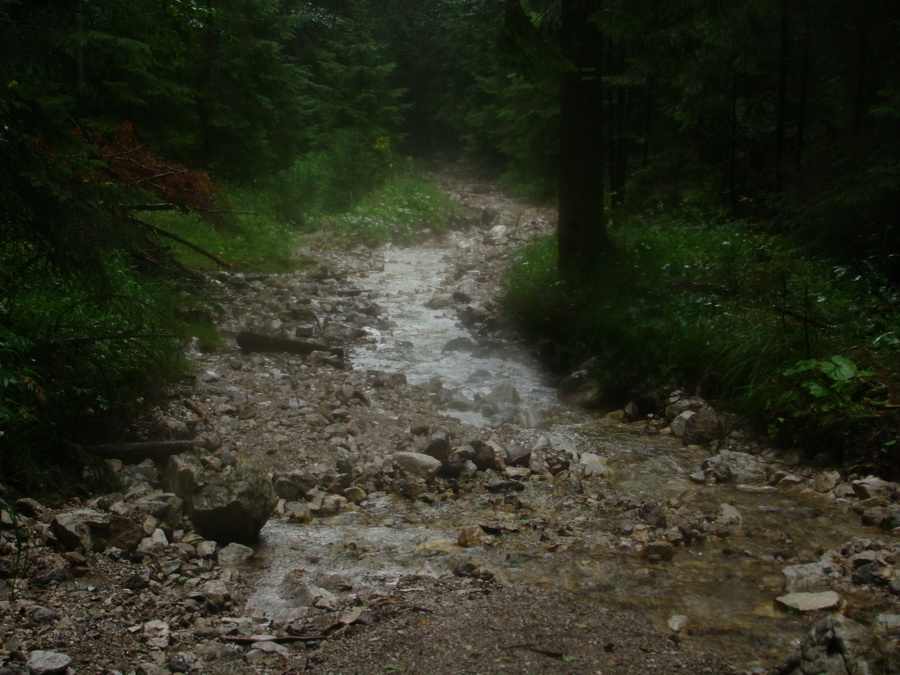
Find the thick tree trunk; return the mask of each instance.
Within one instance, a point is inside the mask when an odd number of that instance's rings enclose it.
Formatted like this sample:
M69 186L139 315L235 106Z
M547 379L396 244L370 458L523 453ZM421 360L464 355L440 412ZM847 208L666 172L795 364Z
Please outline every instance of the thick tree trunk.
M560 177L558 203L558 228L559 268L564 277L575 278L588 272L608 246L604 217L601 73L601 38L588 24L588 17L599 8L599 3L588 0L563 0L561 9L563 50L574 67L562 74L560 96L561 119L560 140Z

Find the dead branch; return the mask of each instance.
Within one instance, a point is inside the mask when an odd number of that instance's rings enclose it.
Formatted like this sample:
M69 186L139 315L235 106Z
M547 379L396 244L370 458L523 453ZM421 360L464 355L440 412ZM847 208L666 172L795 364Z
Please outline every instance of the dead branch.
M238 334L236 341L242 352L247 353L259 352L264 353L290 353L302 355L307 355L317 351L329 353L338 358L343 358L345 351L341 348L334 348L328 345L272 336L247 331L243 331Z
M200 254L212 260L222 267L231 268L231 264L219 258L206 250L174 233L167 231L139 218L131 217L131 220L147 228L160 235L174 240L190 248Z
M194 425L204 422L209 423L209 419L206 413L200 406L190 399L184 399L183 401L184 405L194 411L199 417L195 419L189 420L185 424Z

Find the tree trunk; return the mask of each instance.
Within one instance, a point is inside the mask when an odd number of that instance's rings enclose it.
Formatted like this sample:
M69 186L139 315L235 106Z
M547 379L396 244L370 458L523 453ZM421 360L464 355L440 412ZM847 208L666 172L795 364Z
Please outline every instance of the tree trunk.
M602 100L600 62L602 39L588 24L588 17L599 8L599 3L588 0L563 0L561 10L563 51L573 66L562 74L560 93L560 177L558 203L558 227L559 269L564 277L574 279L589 271L609 245L604 221L602 118Z

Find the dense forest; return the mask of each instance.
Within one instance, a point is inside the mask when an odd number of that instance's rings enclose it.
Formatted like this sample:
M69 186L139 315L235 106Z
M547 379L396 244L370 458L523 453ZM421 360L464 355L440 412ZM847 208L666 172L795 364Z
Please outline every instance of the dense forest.
M900 351L900 86L899 11L893 0L744 0L740 2L611 0L0 0L0 474L8 485L34 484L46 472L48 458L93 462L84 448L107 439L112 419L121 421L184 371L180 345L215 319L199 288L194 261L239 269L288 267L291 237L340 223L339 239L408 238L413 226L358 216L376 190L413 206L418 219L440 219L439 197L420 181L423 164L466 160L524 198L559 206L559 237L523 248L508 281L507 313L561 370L591 358L611 405L673 385L695 388L763 421L778 439L832 452L843 461L898 472L897 376Z

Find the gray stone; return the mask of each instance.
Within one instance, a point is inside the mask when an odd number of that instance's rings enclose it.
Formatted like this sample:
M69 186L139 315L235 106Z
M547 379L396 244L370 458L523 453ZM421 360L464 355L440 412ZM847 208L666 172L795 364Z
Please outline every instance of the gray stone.
M707 480L711 479L718 483L734 482L739 483L765 483L767 479L765 465L756 457L746 453L727 451L713 456L701 462L701 470Z
M150 537L143 538L137 549L140 552L157 554L162 552L168 547L169 543L168 539L165 533L162 529L156 528Z
M85 552L90 552L94 546L94 531L108 529L109 525L109 516L93 509L78 509L58 514L52 521L51 525L53 532L62 544L71 551L82 546Z
M607 464L606 459L593 453L582 453L578 463L586 474L600 477L612 475L613 471Z
M815 477L814 486L816 491L823 493L831 491L840 483L841 477L840 473L836 471L818 473Z
M521 398L515 386L510 383L505 382L493 388L491 392L485 397L487 401L498 404L517 404L521 402Z
M438 431L433 434L426 447L424 448L423 453L436 459L443 464L447 464L449 457L451 446L446 432Z
M817 621L801 643L796 653L782 666L775 671L783 675L873 675L878 672L885 672L875 664L880 655L875 648L875 639L871 632L860 624L838 613L833 613Z
M698 413L691 410L686 410L672 420L669 426L671 432L675 437L683 438L685 433L685 429L689 420Z
M279 498L289 501L297 501L301 495L301 488L298 484L286 477L281 476L275 479L273 486L276 493Z
M784 591L789 594L799 592L813 592L829 590L835 581L841 578L841 568L836 564L826 561L784 567L782 571L784 578Z
M833 591L826 591L822 592L810 593L804 592L790 593L776 598L777 602L785 607L801 612L806 612L835 609L839 607L842 601L840 595Z
M719 536L728 536L740 529L743 524L743 516L736 508L724 502L720 507L720 512L714 524L714 533Z
M500 471L504 469L506 465L506 452L504 448L496 442L491 440L475 444L475 455L472 460L479 469L484 470L492 469Z
M676 390L669 398L665 413L665 418L670 423L676 418L686 411L697 412L707 407L706 401L699 397L686 395L682 392Z
M196 546L196 553L199 558L210 558L215 554L218 547L216 542L209 540L202 540Z
M224 567L233 567L246 564L254 555L254 550L247 546L233 542L219 550L217 557L218 563Z
M422 453L406 452L399 452L394 455L394 461L403 471L412 476L422 478L427 481L434 479L440 471L442 466L440 461L431 456Z
M897 493L898 485L874 476L869 476L862 479L853 481L852 486L854 492L859 499L863 500L878 497L882 497L890 499Z
M53 651L37 650L29 653L29 655L26 666L31 675L52 675L60 673L65 673L72 661L71 657L63 653Z
M705 445L722 438L725 434L725 426L720 415L714 411L708 408L699 411L687 418L684 424L682 436L684 443L691 444Z
M278 500L268 474L242 457L237 458L236 464L217 471L206 467L197 456L188 453L170 457L167 472L169 488L184 501L185 511L198 531L204 538L214 540L221 544L232 542L251 543L257 539L260 530L270 516Z
M602 384L599 379L594 373L595 360L592 359L582 365L560 382L559 392L562 399L572 405L584 407L596 407L600 404L603 394Z

